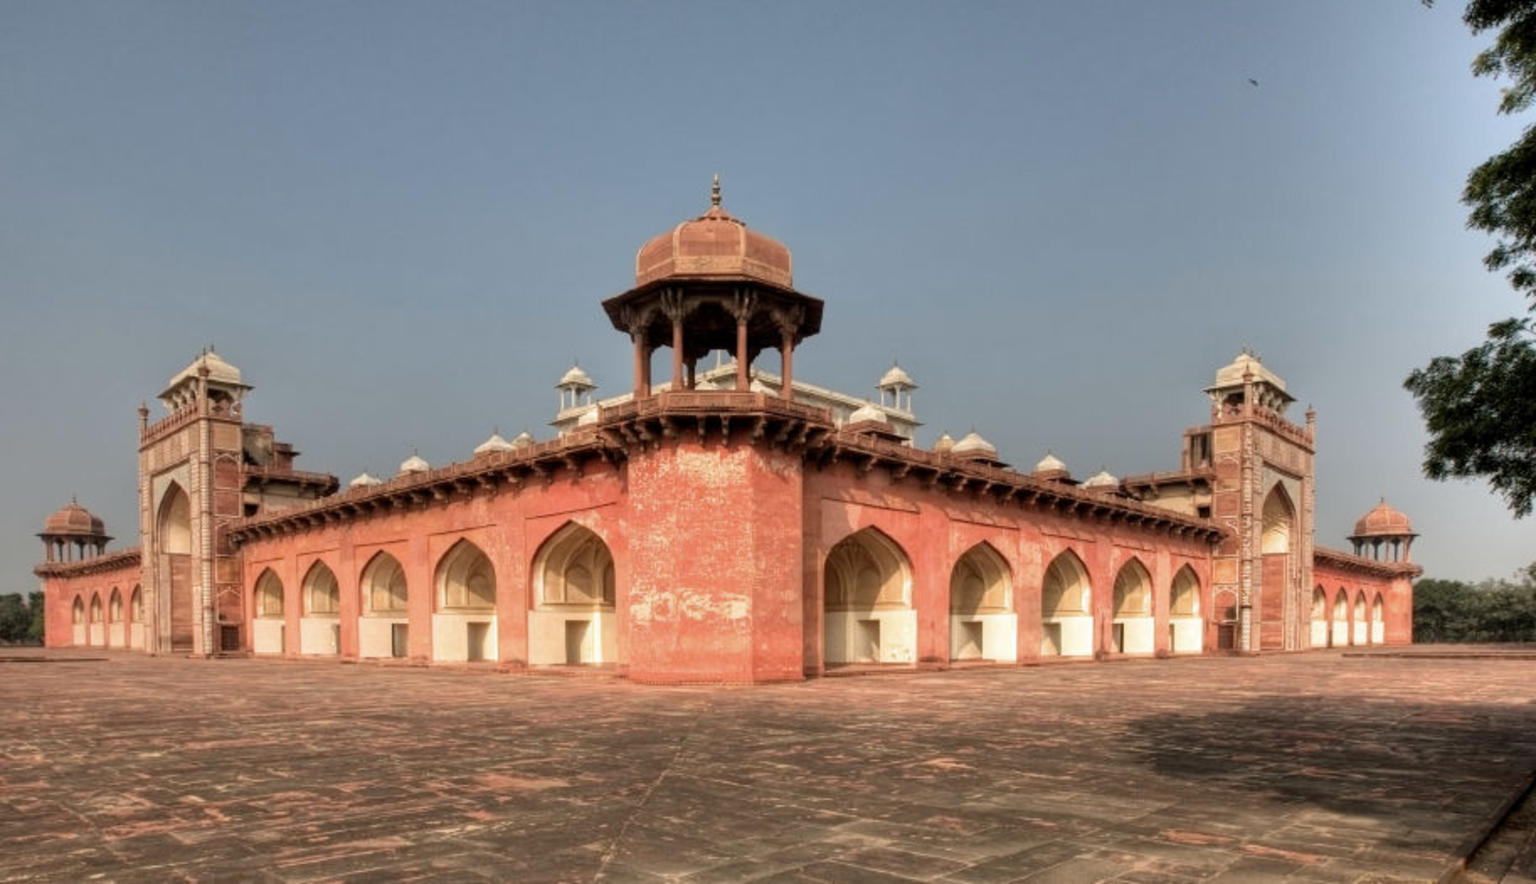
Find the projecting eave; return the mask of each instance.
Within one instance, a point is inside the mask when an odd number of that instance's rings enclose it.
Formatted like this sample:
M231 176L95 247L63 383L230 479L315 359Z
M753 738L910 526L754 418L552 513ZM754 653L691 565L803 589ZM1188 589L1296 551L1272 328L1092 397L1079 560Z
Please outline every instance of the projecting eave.
M1330 567L1376 577L1389 578L1406 577L1411 579L1421 576L1423 572L1422 566L1409 562L1385 562L1354 555L1344 551L1318 546L1314 548L1314 564L1320 564Z
M34 567L33 574L39 577L76 577L139 566L141 559L141 547L132 547L79 561L65 562L45 562Z
M819 333L824 305L822 300L795 289L748 275L688 274L679 273L645 283L602 301L602 306L616 330L628 333L632 311L638 306L648 303L663 290L685 288L691 294L729 297L739 291L748 291L765 295L772 300L781 300L797 304L804 310L798 326L801 339Z

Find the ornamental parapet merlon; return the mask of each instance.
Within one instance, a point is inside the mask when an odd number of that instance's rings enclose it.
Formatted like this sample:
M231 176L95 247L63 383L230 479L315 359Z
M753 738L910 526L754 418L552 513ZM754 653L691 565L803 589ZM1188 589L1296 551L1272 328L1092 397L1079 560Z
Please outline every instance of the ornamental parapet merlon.
M34 567L33 574L39 577L77 577L137 566L141 563L141 548L136 546L78 561L42 563Z
M1309 452L1314 450L1314 436L1307 429L1292 422L1270 409L1255 406L1247 409L1239 408L1235 413L1219 412L1213 415L1212 425L1221 425L1239 423L1245 420L1252 420L1305 447Z
M1394 578L1400 577L1415 578L1422 575L1424 569L1419 564L1408 562L1386 562L1355 555L1344 551L1322 546L1314 546L1314 565L1322 565L1377 577Z
M140 434L140 448L142 449L191 424L203 417L227 421L238 424L242 422L240 406L236 403L226 405L221 402L212 403L205 412L199 403L194 402L183 406L160 420L145 427Z
M988 465L947 453L932 452L866 435L841 431L832 435L816 449L806 453L813 463L843 459L856 463L862 473L879 467L890 471L896 482L912 478L933 487L940 486L953 493L967 493L994 497L999 504L1027 505L1196 537L1214 544L1226 537L1226 531L1216 523L1135 501L1040 479L1006 468Z

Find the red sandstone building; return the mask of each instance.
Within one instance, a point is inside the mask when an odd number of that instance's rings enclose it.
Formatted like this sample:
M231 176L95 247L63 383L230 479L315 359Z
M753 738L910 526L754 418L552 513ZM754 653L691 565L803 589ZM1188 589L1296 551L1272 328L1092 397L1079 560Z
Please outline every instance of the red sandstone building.
M757 682L806 678L839 666L934 667L969 661L1023 664L1052 658L1187 654L1406 643L1411 640L1411 524L1383 502L1357 523L1352 553L1314 546L1314 415L1293 424L1284 382L1247 352L1216 372L1210 425L1185 430L1178 470L1119 480L1105 472L1080 483L1049 453L1030 473L1010 469L978 434L916 448L910 377L896 367L882 379L879 406L793 380L793 350L820 329L823 302L794 288L789 249L724 212L717 187L710 210L641 246L634 286L602 304L635 353L632 393L599 402L579 368L562 377L557 439L489 439L469 460L434 469L414 455L386 482L362 474L343 491L333 476L295 470L293 448L245 418L242 373L210 351L175 376L159 397L169 414L155 422L140 408L139 547L110 553L103 523L73 502L45 521L46 561L35 569L46 592L48 646L132 648L155 654L245 654L448 662L494 661L511 668L605 664L645 682ZM670 382L653 384L652 353L670 354ZM754 367L768 349L779 352L778 375ZM734 357L701 372L699 360L724 352Z

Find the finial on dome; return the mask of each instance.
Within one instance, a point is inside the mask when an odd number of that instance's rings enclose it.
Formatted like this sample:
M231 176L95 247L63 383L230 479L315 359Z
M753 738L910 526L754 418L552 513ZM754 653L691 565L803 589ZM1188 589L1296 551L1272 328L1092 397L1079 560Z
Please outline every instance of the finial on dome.
M717 171L713 177L713 181L711 191L711 206L716 207L721 206L721 190L720 177Z

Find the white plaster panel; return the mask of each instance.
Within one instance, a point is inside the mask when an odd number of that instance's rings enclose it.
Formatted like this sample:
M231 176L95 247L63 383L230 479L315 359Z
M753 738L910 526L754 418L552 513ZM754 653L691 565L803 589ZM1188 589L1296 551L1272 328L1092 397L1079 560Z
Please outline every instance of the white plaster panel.
M85 646L87 643L87 632L85 623L77 623L72 625L72 644L77 647Z
M477 660L496 661L496 616L491 614L436 613L433 616L433 660L447 662L468 662L473 655ZM472 655L469 640L469 624L486 624L485 635L477 654Z
M252 633L253 651L258 654L282 654L284 650L284 640L285 624L282 619L274 618L260 618L253 620Z
M1357 645L1362 645L1367 643L1368 634L1367 631L1367 624L1358 621L1353 624L1353 643Z
M1379 621L1371 623L1371 640L1373 644L1380 644L1384 642L1384 624Z
M1017 616L1011 612L981 615L951 615L950 630L950 659L980 659L996 661L1012 662L1017 660ZM961 623L978 622L982 624L982 644L978 654L970 653L965 647L967 634Z
M408 624L408 618L361 617L358 622L359 628L359 656L365 658L392 658L392 629L394 624Z
M103 624L99 623L93 623L89 625L89 644L94 647L100 647L104 645L104 633Z
M1333 642L1335 646L1345 646L1348 644L1349 632L1349 627L1347 621L1335 620L1333 623Z
M1150 654L1154 652L1154 617L1129 617L1116 619L1112 622L1121 626L1123 635L1120 653L1131 654Z
M831 611L826 613L826 642L824 657L826 663L912 663L915 659L916 633L916 611L908 609L868 611ZM879 634L877 656L871 657L868 653L863 622L877 622Z
M529 611L529 665L563 665L569 662L566 643L567 622L588 622L586 639L581 648L581 663L598 663L617 661L617 640L616 613L609 611L571 610L550 609Z
M1328 621L1324 620L1312 620L1311 625L1310 644L1312 648L1323 648L1327 646L1328 642Z
M299 653L309 655L320 655L333 656L339 654L339 646L337 640L337 629L339 625L339 619L335 617L306 617L300 619L300 642Z
M117 648L121 648L125 647L124 625L120 622L115 622L108 625L108 639L107 643L109 647Z
M1044 618L1043 624L1059 624L1062 643L1058 655L1069 657L1093 655L1093 618L1090 614L1078 616L1052 617ZM1050 655L1054 652L1048 646L1046 637L1042 636L1042 655Z
M1203 651L1204 623L1200 617L1196 616L1170 618L1172 638L1171 649L1174 653L1199 653Z
M129 628L130 647L137 649L144 649L144 625L139 622L132 622Z

